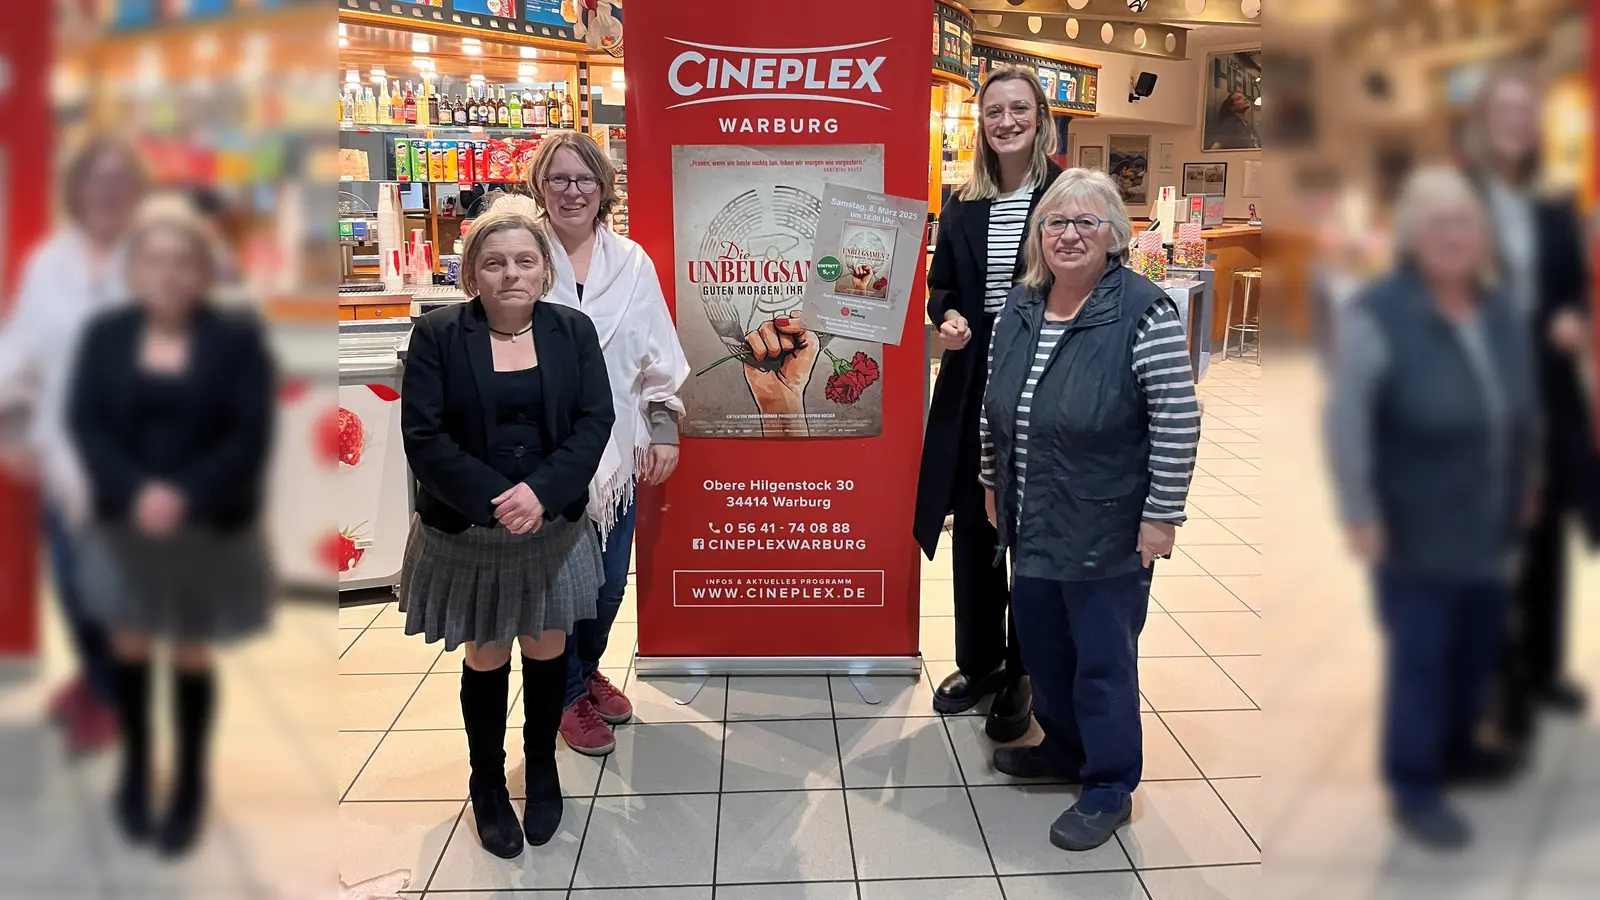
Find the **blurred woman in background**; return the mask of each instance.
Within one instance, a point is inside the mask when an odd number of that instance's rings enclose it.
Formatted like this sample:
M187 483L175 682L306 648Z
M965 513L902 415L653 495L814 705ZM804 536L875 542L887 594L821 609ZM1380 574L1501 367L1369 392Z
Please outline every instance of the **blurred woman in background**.
M1428 167L1411 175L1396 204L1397 267L1343 312L1325 424L1340 513L1354 552L1371 567L1386 646L1386 679L1382 734L1382 770L1400 828L1427 847L1457 850L1470 840L1467 822L1444 800L1443 787L1451 781L1492 776L1504 768L1500 756L1479 744L1477 735L1490 682L1503 650L1520 523L1528 514L1537 437L1536 400L1525 316L1508 293L1492 287L1486 276L1492 259L1484 211L1466 177L1449 167Z
M995 324L980 430L988 515L1014 562L1013 612L1034 691L1035 716L1046 736L1038 746L996 748L993 767L1016 778L1049 777L1082 785L1077 801L1050 826L1049 841L1063 849L1082 852L1103 845L1132 815L1132 794L1141 780L1143 759L1137 656L1156 560L1171 557L1177 528L1186 520L1186 501L1199 441L1201 418L1183 326L1176 306L1163 290L1125 265L1133 230L1115 182L1104 173L1075 168L1061 175L1042 197L1026 237L1026 270Z
M548 301L582 310L595 324L604 353L616 419L590 488L588 513L601 541L604 571L595 618L576 622L567 656L569 670L560 734L572 749L590 756L608 755L616 745L611 726L628 721L634 713L629 699L598 669L627 588L636 522L635 484L661 485L673 474L678 462L678 421L685 409L678 395L690 371L663 296L655 266L640 245L611 231L605 222L618 201L615 167L592 138L578 132L546 138L530 168L530 183L552 239L553 287Z
M984 133L977 144L971 177L943 209L929 275L928 316L938 327L943 356L928 415L918 487L913 536L930 560L935 556L947 515L953 515L950 551L954 596L956 669L935 689L934 709L947 715L966 712L994 693L985 730L991 739L1005 743L1025 735L1034 702L1010 612L1011 593L1003 560L996 560L997 535L985 512L983 487L979 484L980 455L978 425L987 375L984 358L995 319L1023 270L1023 248L1030 215L1062 170L1049 159L1057 144L1047 100L1032 68L1001 64L990 71L976 99Z
M129 840L153 839L164 854L181 854L197 841L206 800L206 758L217 696L211 646L255 634L268 624L271 593L267 558L257 525L262 505L274 406L274 373L263 329L251 315L218 309L209 302L221 256L214 235L188 202L164 196L144 204L128 236L128 282L134 304L99 314L88 326L74 370L69 421L92 488L94 520L83 546L81 573L87 602L111 634L123 736L123 765L115 802L116 819ZM159 827L152 824L149 795L151 659L157 641L171 645L176 760L172 794Z
M23 476L37 473L43 488L42 514L53 583L78 659L80 673L50 701L51 718L66 727L69 750L86 753L109 745L116 739L116 689L105 630L85 613L76 575L76 536L89 514L88 488L66 424L66 399L74 354L84 325L97 311L125 301L123 236L146 187L146 177L131 146L102 135L83 142L65 161L60 193L65 223L32 254L23 273L16 302L0 336L0 407L19 406L32 417L23 444L12 445L0 434L0 464Z
M1544 444L1538 460L1544 483L1538 512L1525 536L1508 655L1502 671L1496 715L1498 729L1513 747L1525 748L1534 735L1537 711L1542 707L1573 714L1582 713L1587 696L1567 670L1566 653L1569 580L1568 527L1574 517L1584 524L1591 546L1600 543L1600 461L1590 423L1590 399L1579 372L1591 351L1589 320L1591 282L1582 226L1571 197L1548 197L1539 193L1541 90L1531 71L1513 67L1496 71L1482 87L1465 135L1472 176L1490 218L1493 245L1491 251L1500 281L1527 326L1533 354Z

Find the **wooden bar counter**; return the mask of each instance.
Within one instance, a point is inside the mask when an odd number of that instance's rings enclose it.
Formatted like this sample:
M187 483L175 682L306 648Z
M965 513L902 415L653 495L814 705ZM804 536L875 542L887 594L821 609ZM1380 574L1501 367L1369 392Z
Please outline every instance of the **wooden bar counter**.
M1220 344L1226 333L1226 311L1235 286L1233 274L1238 270L1261 267L1263 255L1261 227L1226 223L1221 226L1204 229L1202 235L1206 242L1206 251L1215 274L1215 312L1212 331L1212 342ZM1252 287L1252 304L1257 304L1261 296L1263 283L1259 281ZM1236 317L1242 314L1236 310Z

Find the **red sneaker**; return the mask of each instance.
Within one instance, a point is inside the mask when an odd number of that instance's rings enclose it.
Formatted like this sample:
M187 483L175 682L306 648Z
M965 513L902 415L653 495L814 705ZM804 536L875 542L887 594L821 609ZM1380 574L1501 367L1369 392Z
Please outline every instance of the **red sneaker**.
M563 713L559 731L562 737L574 751L588 756L597 757L609 755L615 749L615 737L611 729L600 716L589 698L582 698Z
M597 671L587 680L588 697L592 702L599 717L611 726L628 722L632 718L634 710L630 701L607 677Z
M72 721L67 737L68 751L75 755L89 755L108 748L118 741L120 730L116 716L110 707L88 697L81 706L78 714Z
M68 725L78 714L85 702L90 697L87 681L80 676L65 684L54 693L47 707L49 719L61 725Z

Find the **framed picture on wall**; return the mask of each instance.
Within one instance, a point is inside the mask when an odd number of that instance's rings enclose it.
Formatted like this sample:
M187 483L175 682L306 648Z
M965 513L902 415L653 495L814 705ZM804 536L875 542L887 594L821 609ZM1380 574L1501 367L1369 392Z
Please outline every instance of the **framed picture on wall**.
M1108 139L1109 155L1107 172L1118 185L1124 204L1135 206L1148 205L1148 187L1150 136L1110 135Z
M1164 172L1170 172L1174 170L1173 161L1175 144L1171 143L1163 143L1159 145L1158 156L1158 170Z
M1260 49L1208 54L1204 81L1202 150L1209 152L1261 149L1260 135L1262 108L1261 91L1262 69Z
M1221 195L1226 193L1226 181L1227 163L1184 163L1183 168L1182 191L1183 196L1216 194Z
M1091 170L1104 170L1104 147L1097 145L1087 145L1079 148L1079 167Z

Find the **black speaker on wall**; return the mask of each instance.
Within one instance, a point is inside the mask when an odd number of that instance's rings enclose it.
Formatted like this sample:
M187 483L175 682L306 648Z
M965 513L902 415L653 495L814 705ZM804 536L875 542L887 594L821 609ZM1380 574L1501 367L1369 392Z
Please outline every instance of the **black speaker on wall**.
M1140 72L1135 81L1129 96L1129 102L1134 103L1152 94L1157 78L1156 73L1146 72Z

